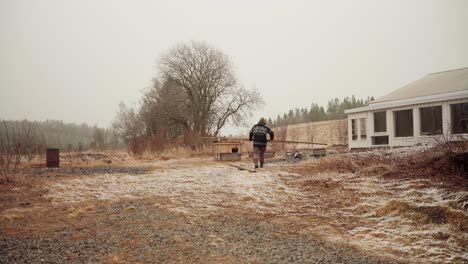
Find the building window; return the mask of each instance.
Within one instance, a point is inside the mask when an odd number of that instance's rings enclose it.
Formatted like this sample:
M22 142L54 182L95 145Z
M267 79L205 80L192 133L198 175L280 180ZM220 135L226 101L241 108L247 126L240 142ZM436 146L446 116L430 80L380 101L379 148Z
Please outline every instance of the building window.
M372 139L372 145L387 145L389 144L389 140L388 136L373 136Z
M395 137L409 137L413 136L413 111L414 110L410 109L409 110L405 110L397 111L394 112L395 133Z
M442 107L440 106L435 106L431 107L428 107L420 108L420 121L421 135L439 135L443 133L442 128Z
M366 118L360 118L360 138L362 139L366 139L367 137L367 133Z
M382 112L375 112L374 115L374 132L385 132L387 131L386 120L386 112L384 111Z
M468 101L467 103L453 104L451 105L452 123L452 133L455 134L463 134L468 133Z
M356 119L352 119L351 121L352 135L352 140L357 140L357 130L356 121L357 121Z

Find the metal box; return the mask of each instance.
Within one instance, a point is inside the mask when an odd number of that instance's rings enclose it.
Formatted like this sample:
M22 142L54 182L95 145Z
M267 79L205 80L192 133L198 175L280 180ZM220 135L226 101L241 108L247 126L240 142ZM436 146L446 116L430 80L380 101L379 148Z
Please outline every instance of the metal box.
M49 148L47 149L46 158L46 166L49 167L59 167L60 163L59 149L55 148Z

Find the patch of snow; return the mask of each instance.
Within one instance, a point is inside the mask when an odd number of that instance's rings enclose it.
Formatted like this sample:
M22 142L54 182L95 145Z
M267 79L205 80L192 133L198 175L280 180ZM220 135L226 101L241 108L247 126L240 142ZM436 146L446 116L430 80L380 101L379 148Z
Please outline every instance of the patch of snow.
M123 198L166 197L170 199L172 209L186 212L191 211L203 212L231 206L255 209L264 212L282 211L283 205L295 191L278 181L278 174L267 171L260 171L252 173L227 166L197 166L199 167L182 168L165 170L143 175L128 175L122 176L104 175L79 179L73 179L54 183L49 186L52 201L75 203L93 199L110 200L116 200ZM282 172L281 176L296 177L296 175Z

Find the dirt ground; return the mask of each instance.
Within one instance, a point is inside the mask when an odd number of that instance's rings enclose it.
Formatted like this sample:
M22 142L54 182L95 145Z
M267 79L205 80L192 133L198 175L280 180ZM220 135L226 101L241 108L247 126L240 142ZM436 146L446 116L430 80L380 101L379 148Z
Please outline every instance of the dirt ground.
M134 161L126 170L124 165L89 166L85 171L67 168L28 171L14 183L0 185L0 263L250 263L384 263L413 262L468 263L467 207L463 199L468 193L464 185L457 188L428 179L403 178L387 179L377 173L371 174L329 172L309 174L304 169L318 161L309 160L296 163L272 162L255 173L235 168L228 163L215 162L210 158L189 158L181 159ZM250 163L245 160L233 164L250 167Z

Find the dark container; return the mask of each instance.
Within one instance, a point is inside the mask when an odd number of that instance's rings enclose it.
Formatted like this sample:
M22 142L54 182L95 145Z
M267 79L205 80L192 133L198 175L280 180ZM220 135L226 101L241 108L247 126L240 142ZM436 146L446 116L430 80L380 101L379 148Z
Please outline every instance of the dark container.
M46 166L49 167L59 167L59 163L60 159L59 154L59 149L55 148L49 148L47 149L46 160Z

